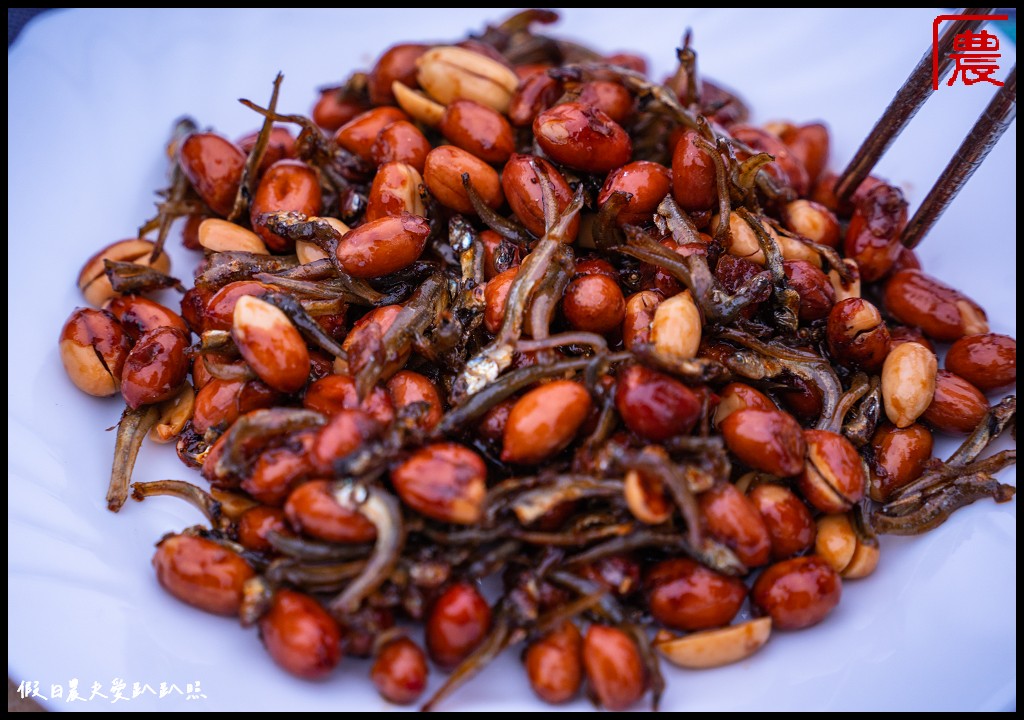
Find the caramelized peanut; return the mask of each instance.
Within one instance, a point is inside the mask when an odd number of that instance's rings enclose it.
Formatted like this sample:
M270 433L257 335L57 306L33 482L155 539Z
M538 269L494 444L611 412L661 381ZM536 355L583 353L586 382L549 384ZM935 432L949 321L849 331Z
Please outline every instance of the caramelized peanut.
M389 702L402 705L410 704L416 701L426 689L428 670L426 658L422 649L407 637L399 637L384 644L377 653L370 672L371 680L382 697Z
M732 382L727 385L718 393L720 399L715 411L714 419L716 426L720 427L727 417L736 411L748 408L766 411L778 410L777 406L765 395L749 385L738 382Z
M409 120L409 116L396 107L378 107L362 113L358 115L339 128L335 134L334 139L341 147L366 161L373 161L373 149L379 133L391 123Z
M889 353L892 346L890 333L877 308L868 301L858 298L848 298L835 304L829 313L826 334L830 354L836 362L853 369L862 368L870 373L878 372Z
M255 575L251 567L237 554L217 543L204 538L187 535L172 535L160 541L152 561L159 583L172 595L182 601L207 612L228 616L237 615L242 599L244 582Z
M331 493L329 480L313 480L300 485L290 493L284 507L284 511L291 528L308 536L335 543L361 543L372 542L377 535L375 526L363 515L337 502Z
M260 636L270 656L281 667L300 678L312 680L326 677L341 661L341 634L336 622L317 601L305 594L282 588L275 593L268 611L259 621Z
M270 167L261 179L251 204L250 217L254 230L270 249L279 252L291 251L294 247L294 241L271 232L266 226L263 217L266 213L283 212L295 212L310 216L318 215L322 206L322 200L319 180L315 171L303 162L298 160L281 160Z
M439 203L455 211L466 214L476 214L467 191L463 185L463 174L469 174L470 183L486 205L494 209L498 208L503 204L504 198L498 173L483 161L462 149L449 145L442 145L431 150L426 159L423 175L425 183Z
M988 392L1012 385L1016 382L1016 341L1009 336L991 333L965 336L953 343L946 356L945 363L946 368L972 384L983 392Z
M896 426L901 428L909 426L921 416L931 403L935 392L937 368L937 361L934 353L918 343L908 342L897 346L889 354L884 363L881 374L881 387L886 415Z
M874 456L871 479L869 486L869 495L875 502L884 502L898 489L917 479L923 472L932 455L933 439L931 432L921 424L913 424L901 429L889 423L883 423L876 432L872 441Z
M178 151L179 164L194 189L212 210L219 215L226 216L231 212L240 183L246 159L245 153L229 140L213 133L192 133L180 145Z
M952 342L968 335L987 333L989 329L985 313L975 302L958 291L919 270L910 269L899 271L886 282L884 294L885 307L899 322L921 328L927 336L939 341Z
M120 389L122 370L131 348L130 339L114 315L107 311L79 308L71 314L61 331L59 342L61 361L69 378L79 389L88 394L99 397L114 395Z
M558 213L564 212L573 199L573 192L559 171L548 161L532 155L513 154L503 168L501 181L504 194L512 210L530 233L537 237L542 237L545 233L545 217L543 205L543 193L538 176L538 172L544 175L552 185ZM566 234L570 242L576 238L579 227L579 215L570 224Z
M380 165L372 183L368 197L365 218L368 222L391 216L396 217L406 213L418 216L425 216L425 209L420 194L420 187L423 183L423 179L419 171L411 165L399 162L388 162ZM349 231L346 229L343 235Z
M719 427L730 451L749 467L781 477L794 476L803 470L806 447L802 429L791 415L777 410L759 410L748 408L731 413Z
M565 289L562 300L562 310L568 323L576 330L605 334L619 328L625 316L625 301L618 283L614 279L604 275L593 274L575 277Z
M621 629L594 623L588 628L583 645L583 660L588 684L602 706L610 710L625 710L639 700L646 690L647 681L645 669L636 643Z
M727 483L718 485L703 493L697 499L708 533L732 549L743 564L751 568L766 564L771 556L771 538L766 524L753 502L733 485Z
M812 429L803 431L807 447L807 462L796 482L805 499L817 509L827 513L836 513L846 511L861 499L865 492L866 480L860 457L853 445L844 436L830 431Z
M677 630L692 631L728 625L738 612L747 594L747 589L741 580L720 574L688 558L674 558L657 563L647 574L644 584L649 609L653 617L664 626Z
M423 515L445 522L468 525L477 522L483 509L483 503L486 492L486 467L482 459L471 450L455 443L439 443L422 447L391 472L391 479L397 493L404 503Z
M339 262L351 276L359 278L373 278L391 274L408 266L418 259L423 250L430 231L429 224L425 218L402 212L398 217L383 217L366 223L344 235L338 245L336 255Z
M412 371L404 370L397 373L389 379L386 385L387 392L391 399L393 406L398 410L414 403L426 403L429 407L420 421L420 426L425 429L431 429L439 423L444 411L440 395L435 385L425 376Z
M504 163L516 148L512 129L505 117L491 108L469 100L458 100L448 105L439 127L441 132L449 142L488 163Z
M414 168L421 173L424 169L426 158L431 149L431 144L419 129L409 121L399 120L386 125L378 134L371 150L371 156L374 162L378 164L396 162L406 164Z
M635 161L614 170L608 175L597 199L598 206L604 205L614 192L624 192L632 195L618 214L617 222L621 227L627 224L636 225L644 225L650 223L657 207L670 191L672 187L672 176L669 169L658 163L646 161Z
M306 384L310 371L309 353L303 338L284 312L269 303L251 296L242 296L236 302L233 314L232 336L242 356L259 378L272 388L287 393L297 391Z
M491 608L474 584L467 582L458 582L448 587L434 603L425 623L425 634L427 651L433 661L443 669L451 670L467 657L484 639L491 626Z
M946 370L937 370L934 394L931 402L921 416L922 420L939 431L954 434L968 434L980 424L988 410L988 403L983 393L968 381L953 373Z
M512 408L505 427L501 459L506 462L535 464L547 459L567 446L572 440L589 413L592 406L590 396L583 384L573 381L561 380L544 384L523 395Z
M185 380L189 369L186 353L189 343L186 335L180 330L168 327L160 327L143 335L125 358L121 376L121 392L127 404L134 409L145 404L153 404L169 399L177 394Z
M577 627L571 622L567 621L529 645L524 655L524 663L531 687L538 696L546 702L556 704L568 701L576 695L582 683L583 669L582 651L583 647L583 639Z
M395 105L395 97L392 91L392 85L396 81L410 87L416 87L417 61L427 50L429 46L417 43L401 43L393 45L378 57L367 79L367 87L371 103L375 105Z
M762 483L753 488L748 495L762 517L769 534L773 560L781 560L802 553L814 545L815 537L815 523L805 504L790 490L785 486L772 483Z
M839 602L841 594L841 581L837 573L820 557L808 556L785 560L769 567L755 581L751 594L755 607L763 614L771 616L774 626L783 630L796 630L812 626L822 621Z
M632 143L626 131L601 110L581 103L570 102L557 105L538 114L533 123L533 130L537 142L547 155L557 162L585 172L606 173L628 162L632 153Z
M714 205L717 197L716 172L714 163L709 153L696 144L697 134L694 130L687 130L680 141L675 146L672 158L672 192L674 198L681 208L689 212L708 210Z
M620 372L616 389L615 402L623 421L630 430L645 439L658 442L677 435L684 435L690 432L696 423L700 412L701 402L696 393L675 378L640 365L633 365Z

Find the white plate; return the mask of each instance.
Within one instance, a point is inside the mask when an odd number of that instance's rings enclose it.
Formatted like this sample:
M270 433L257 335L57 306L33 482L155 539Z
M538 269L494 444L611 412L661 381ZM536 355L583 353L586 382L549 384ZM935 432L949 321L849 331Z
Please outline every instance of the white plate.
M307 112L318 86L339 80L395 41L456 38L506 14L503 10L397 11L60 11L32 23L9 53L8 126L9 393L9 673L16 681L38 681L42 696L61 684L64 697L46 703L50 708L325 710L386 709L367 680L367 663L348 659L326 683L306 683L290 678L272 664L253 631L188 608L159 590L150 567L153 543L165 533L199 521L197 514L173 499L130 502L118 516L106 512L103 502L119 402L85 398L64 377L57 354L58 329L81 299L74 284L81 261L102 245L130 235L152 210L153 191L165 183L164 142L175 118L187 113L233 137L257 127L257 117L234 101L241 96L265 102L276 71L286 74L280 108ZM885 539L880 567L871 578L846 584L842 604L820 627L796 634L778 633L761 653L743 664L698 674L669 670L664 708L676 710L999 709L1016 706L1016 502L1000 506L983 500L921 539ZM607 50L640 50L650 57L657 77L670 71L683 28L693 26L702 71L742 91L759 119L827 120L833 132L835 167L846 161L930 41L932 11L841 12L591 11L575 10L556 28ZM919 251L929 271L962 288L988 308L994 331L1016 335L1015 125ZM991 95L991 86L941 88L878 169L903 186L916 205ZM512 650L444 705L455 710L540 709ZM112 704L114 679L143 685L199 683L204 698L147 695ZM144 448L135 479L194 478L166 447ZM87 697L94 681L108 699L66 703L72 678ZM188 277L195 257L175 252L177 274ZM1003 73L1015 62L1014 48L1003 38Z

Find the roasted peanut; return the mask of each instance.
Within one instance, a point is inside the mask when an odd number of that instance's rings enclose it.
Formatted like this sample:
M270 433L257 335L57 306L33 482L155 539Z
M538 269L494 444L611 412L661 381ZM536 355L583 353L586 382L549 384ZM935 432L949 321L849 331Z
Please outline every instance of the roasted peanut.
M243 512L238 519L236 529L239 543L247 549L257 552L267 552L272 550L272 546L267 538L267 533L271 531L289 536L290 532L286 526L284 512L279 508L262 505L256 505Z
M829 431L812 429L803 431L807 449L807 461L803 471L797 479L797 484L805 499L813 506L822 512L835 513L846 511L861 499L865 494L866 479L859 454L850 442L842 435Z
M921 424L913 424L903 428L898 428L888 423L883 423L877 430L872 441L874 456L872 467L872 474L869 486L869 495L875 502L885 502L894 491L917 479L923 472L927 462L932 457L933 439L931 432Z
M106 274L104 260L127 262L150 267L166 275L170 270L170 260L166 252L161 252L154 262L151 258L156 246L150 241L139 239L128 239L110 244L95 254L83 265L78 278L78 286L86 300L91 304L98 307L119 294L114 291Z
M520 264L521 260L521 251L518 245L510 242L491 230L485 230L480 233L479 238L484 250L484 262L485 278L489 281L502 272Z
M547 383L537 387L520 398L513 407L505 427L501 459L506 462L535 464L545 460L558 452L571 442L590 411L592 405L589 394L583 385L574 381L564 380Z
M313 480L300 485L290 493L284 507L285 515L291 528L308 536L336 543L361 543L372 542L377 535L375 526L363 515L340 503L332 496L329 480Z
M335 371L344 374L356 372L368 362L376 362L381 340L394 322L398 314L402 309L402 305L388 305L373 309L353 324L352 328L341 345L348 355L347 361L338 358L335 363ZM403 367L409 356L408 350L387 363L381 370L381 378L386 379Z
M392 91L392 86L395 81L411 87L416 85L417 61L428 49L427 45L415 43L400 43L390 47L378 57L367 79L367 86L370 102L376 105L395 105L395 97Z
M379 166L368 196L365 218L368 222L391 216L400 216L403 212L422 217L426 213L420 194L419 189L423 182L422 176L416 168L409 164L397 162L387 162ZM342 235L348 232L347 228Z
M399 106L413 119L428 127L436 127L440 122L445 110L445 106L436 102L423 93L395 80L391 85L392 92Z
M919 270L901 270L892 276L885 285L884 297L885 307L901 323L918 327L929 337L939 341L952 342L964 336L987 333L989 329L985 313L975 302L958 291Z
M115 316L123 330L133 341L137 341L142 335L151 330L161 327L171 327L179 330L188 336L190 331L180 315L160 304L138 295L131 295L113 298L106 309Z
M751 468L782 477L792 476L801 472L804 466L804 455L806 447L802 429L793 417L787 413L775 410L766 411L747 408L732 413L720 424L720 430L730 451Z
M763 168L783 183L790 186L801 197L806 196L810 188L810 180L807 170L802 163L777 136L760 128L748 125L735 125L730 128L730 134L757 152L765 152L773 156L774 161Z
M229 331L232 327L235 307L240 297L247 296L260 297L272 290L272 286L255 281L243 280L227 284L211 296L206 302L202 312L202 331L217 330Z
M343 89L335 88L329 88L322 91L311 111L311 118L317 126L331 133L337 131L340 127L368 109L364 103L346 98Z
M749 657L766 643L770 636L772 623L770 618L763 617L736 625L718 629L707 630L689 634L683 637L660 640L656 638L655 647L666 659L678 666L690 669L701 669L717 667L738 662Z
M841 581L839 575L821 557L807 556L782 561L766 569L754 583L751 594L754 605L761 613L770 616L775 627L784 630L796 630L812 626L822 621L839 602L841 594Z
M441 132L449 142L488 163L504 163L515 150L514 134L508 120L494 109L471 100L457 100L448 105L439 126Z
M714 163L709 153L697 145L696 140L699 136L692 130L687 130L680 141L675 146L672 158L672 192L674 198L681 208L689 212L708 210L714 205L717 197L716 172Z
M219 215L226 216L231 212L240 183L246 159L245 153L224 137L211 133L193 133L180 143L178 150L179 165L194 189L213 211Z
M145 404L153 404L172 398L179 391L187 376L189 365L185 354L189 344L186 334L175 328L161 327L144 334L125 358L121 376L121 392L127 404L134 409Z
M988 403L983 393L968 381L953 373L946 370L938 370L936 374L934 394L932 400L920 417L927 424L940 431L952 434L968 434L980 424L988 410Z
M817 182L827 164L829 155L830 141L828 128L823 123L809 123L804 125L787 128L780 136L790 151L805 167L812 185Z
M422 88L439 103L446 105L460 99L472 100L502 113L507 111L511 98L518 85L518 78L514 72L501 63L484 55L460 47L441 46L430 49L417 60L418 71L417 80Z
M501 181L504 194L512 210L530 233L537 237L542 237L545 233L545 217L543 205L543 194L538 176L538 172L543 174L551 184L556 202L556 209L559 214L565 211L573 199L573 192L559 171L549 162L541 158L530 155L513 154L503 168ZM566 234L569 243L576 238L579 228L579 215L570 224Z
M647 574L644 584L649 609L653 617L661 624L675 630L694 631L728 625L738 612L747 594L747 589L741 580L720 574L688 558L674 558L657 563Z
M749 385L738 382L732 382L725 386L719 393L720 400L715 410L714 418L716 426L720 427L727 417L736 411L748 408L767 411L778 410L777 406L765 395Z
M810 263L802 260L786 260L783 264L785 273L791 288L800 295L799 312L799 319L804 322L819 320L828 316L835 302L835 292L829 279L821 270Z
M285 445L264 450L259 456L251 471L240 483L241 487L255 499L266 504L277 506L283 503L292 488L313 474L312 449L318 436L315 430L310 429L293 434Z
M785 486L772 483L763 483L756 486L750 491L748 496L762 517L769 534L773 560L781 560L804 552L814 544L815 536L815 524L810 512L801 500Z
M365 223L344 235L338 245L336 255L339 262L351 276L359 278L373 278L391 274L408 266L417 260L422 252L430 231L429 223L423 217L403 213L396 217L385 217Z
M333 475L335 463L355 451L365 442L376 437L383 426L367 413L360 409L346 408L335 411L327 424L320 428L312 445L308 459L315 470L324 475Z
M844 244L845 255L857 262L864 280L871 282L878 280L890 271L903 247L899 239L907 220L907 204L898 188L885 184L880 184L871 190L858 202L846 234Z
M182 601L207 612L228 616L237 615L241 603L244 583L255 574L251 567L236 553L211 540L189 535L172 535L160 541L152 561L159 583L172 595Z
M765 257L754 231L747 222L740 217L738 213L732 212L729 217L730 239L727 251L732 255L761 265L765 264ZM785 260L803 260L818 268L821 264L821 259L817 252L797 239L778 234L770 224L764 223L765 230L778 247ZM719 219L716 217L712 224L716 227Z
M667 497L662 482L657 477L651 477L640 471L631 468L626 474L623 481L623 492L626 503L633 515L642 522L654 525L663 523L671 518L674 507Z
M889 331L877 308L868 301L858 298L848 298L835 304L829 314L826 331L826 336L830 354L836 362L853 369L862 368L870 373L878 372L890 352L892 345Z
M855 530L848 514L823 515L818 521L815 553L844 578L855 579L865 577L873 572L879 560L879 548L877 542L866 542L860 538Z
M656 291L644 290L629 297L626 301L622 328L623 342L627 349L632 349L636 345L650 342L651 327L656 309L662 298Z
M71 314L61 331L59 342L61 361L69 378L75 386L87 394L99 397L114 395L120 389L122 369L131 349L130 339L114 315L107 311L84 308L78 308Z
M971 383L983 392L989 392L1014 384L1016 380L1016 341L1009 336L991 333L966 336L956 341L950 348L945 359L946 368Z
M372 160L379 165L384 163L397 162L409 165L419 172L423 171L426 158L431 149L431 144L419 129L409 121L399 120L385 126L378 134L371 151Z
M588 628L583 645L583 660L588 684L602 706L610 710L625 710L639 700L644 694L647 684L646 672L636 643L626 632L617 628L594 623Z
M317 601L305 594L282 588L275 593L268 611L259 621L260 637L272 659L281 667L300 678L313 680L325 677L337 666L341 659L341 634L336 622Z
M558 100L562 93L561 83L553 78L545 72L539 72L522 80L510 101L507 114L511 124L517 127L525 127L530 125L538 114L550 107Z
M573 698L581 686L583 673L582 658L583 639L577 627L571 622L567 621L529 645L524 655L524 663L531 687L538 696L546 702L554 704L565 702Z
M257 174L263 174L268 168L279 160L296 158L296 139L286 127L280 126L273 126L270 131L265 151L257 170ZM236 140L236 144L247 156L256 145L259 135L259 131L254 131Z
M383 644L376 654L370 673L371 680L382 697L389 702L403 705L413 703L421 696L427 685L428 668L426 658L422 649L407 637L399 637Z
M462 581L449 586L433 604L425 623L425 634L427 651L433 661L444 670L451 670L467 657L484 639L491 626L491 608L473 583Z
M420 426L426 429L431 429L439 423L444 411L440 395L435 384L425 376L412 371L404 370L397 373L387 381L386 388L395 409L399 410L414 403L426 403L429 407L420 421Z
M689 360L697 356L702 333L702 320L700 311L688 289L663 301L657 306L651 324L650 339L657 353L662 357L675 361Z
M577 102L602 111L615 122L622 123L626 121L632 113L634 102L632 94L620 83L603 80L594 80L580 85Z
M397 493L405 504L424 515L445 522L460 524L473 524L478 520L482 511L486 490L486 467L481 457L469 449L455 443L439 443L422 447L391 472L391 479Z
M259 378L272 388L286 393L295 392L306 384L310 371L309 353L303 338L284 312L269 303L255 297L246 295L237 300L233 313L232 337L242 356Z
M496 334L503 323L507 298L518 271L518 267L513 267L497 275L486 284L484 291L484 327L492 334Z
M670 191L672 187L672 176L669 169L658 163L636 160L612 171L605 180L597 200L599 206L604 205L614 192L625 192L631 196L617 216L617 222L621 227L627 224L636 225L644 225L650 223L657 207Z
M292 251L295 242L272 232L266 226L263 217L266 213L281 212L295 212L310 216L319 215L322 205L322 199L319 179L316 172L309 166L300 160L281 160L270 167L263 175L253 198L250 210L250 219L254 230L269 248L278 252Z
M703 493L698 498L699 507L708 533L732 549L743 564L751 568L766 564L771 556L771 538L766 524L753 502L733 485L727 483L718 485Z
M843 262L852 278L848 281L843 279L836 268L829 269L828 277L834 291L837 302L850 298L859 298L861 294L860 272L855 261L846 257Z
M373 149L380 132L391 123L409 120L409 116L399 108L386 106L371 109L358 115L339 128L333 137L336 143L346 150L366 161L373 161Z
M566 320L573 329L601 334L612 332L620 327L625 316L625 301L620 287L616 280L605 275L593 274L575 277L568 285L563 293L562 310Z
M585 172L606 173L628 162L632 153L632 143L629 136L621 126L600 110L584 104L571 102L557 105L538 114L533 123L533 130L537 142L547 155L557 162Z
M632 365L621 371L617 383L615 399L616 406L626 426L633 432L645 439L658 442L677 435L685 435L693 429L700 412L701 402L697 394L675 378L640 365Z
M937 368L937 361L934 353L918 343L908 342L895 347L886 358L881 373L881 387L886 415L898 428L907 427L918 419L931 403L935 392Z
M427 157L423 173L424 181L436 200L446 207L464 214L476 214L463 183L463 175L469 175L470 183L486 205L494 209L500 208L504 200L499 174L483 161L462 149L449 145L442 145L431 150Z

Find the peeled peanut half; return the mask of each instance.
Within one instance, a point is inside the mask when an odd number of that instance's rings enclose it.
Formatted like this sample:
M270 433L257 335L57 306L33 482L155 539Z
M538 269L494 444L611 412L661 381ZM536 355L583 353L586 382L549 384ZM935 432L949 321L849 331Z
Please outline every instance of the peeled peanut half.
M664 657L674 664L689 669L700 669L717 667L737 662L750 656L767 642L771 633L771 618L766 616L740 624L718 629L698 632L656 643L655 647Z

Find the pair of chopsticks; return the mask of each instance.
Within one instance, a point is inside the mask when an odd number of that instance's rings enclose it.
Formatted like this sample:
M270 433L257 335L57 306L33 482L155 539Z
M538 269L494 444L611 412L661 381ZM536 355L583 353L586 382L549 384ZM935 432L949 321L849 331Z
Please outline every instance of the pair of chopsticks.
M976 30L985 20L982 16L992 14L992 8L966 8L957 14L964 17L949 24L938 41L937 48L929 48L900 89L838 180L835 193L840 201L849 198L871 171L877 162L933 92L933 71L941 79L954 61L950 54L956 36ZM1016 77L1014 65L1005 81L953 156L904 230L901 241L908 249L916 247L981 164L1015 118L1016 106Z

